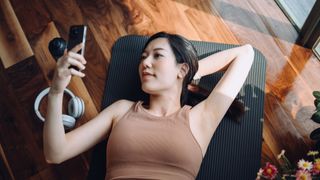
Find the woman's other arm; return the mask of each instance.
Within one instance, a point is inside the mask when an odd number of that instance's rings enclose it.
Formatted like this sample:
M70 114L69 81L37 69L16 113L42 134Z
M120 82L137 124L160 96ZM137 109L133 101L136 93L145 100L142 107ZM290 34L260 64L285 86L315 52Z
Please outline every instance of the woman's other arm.
M199 61L199 68L198 73L200 76L204 76L222 70L226 69L225 73L207 98L193 108L190 114L192 122L197 128L202 130L205 137L202 137L203 140L205 138L209 141L223 117L239 92L244 83L251 68L253 62L254 56L254 51L251 45L246 44L242 46L222 51L215 54L209 56Z

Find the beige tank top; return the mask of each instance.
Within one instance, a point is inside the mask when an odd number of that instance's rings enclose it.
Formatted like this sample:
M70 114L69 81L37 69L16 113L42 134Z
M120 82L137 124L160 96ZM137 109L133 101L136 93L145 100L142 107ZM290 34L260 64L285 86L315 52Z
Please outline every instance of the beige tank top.
M121 118L111 132L107 145L107 169L106 180L127 179L150 179L183 180L194 180L198 173L203 158L200 146L192 134L189 124L189 112L191 107L186 105L176 112L166 117L161 117L155 116L147 112L142 105L142 100L133 105L131 109Z

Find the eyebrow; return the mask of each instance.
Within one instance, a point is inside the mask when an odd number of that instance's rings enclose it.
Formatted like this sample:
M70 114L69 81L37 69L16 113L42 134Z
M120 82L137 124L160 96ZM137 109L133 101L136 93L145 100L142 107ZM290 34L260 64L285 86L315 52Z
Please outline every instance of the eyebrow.
M156 48L153 50L162 50L167 51L165 49L161 48Z
M153 49L153 51L160 50L168 51L163 48L160 47L158 48ZM143 53L147 51L145 50L144 50Z

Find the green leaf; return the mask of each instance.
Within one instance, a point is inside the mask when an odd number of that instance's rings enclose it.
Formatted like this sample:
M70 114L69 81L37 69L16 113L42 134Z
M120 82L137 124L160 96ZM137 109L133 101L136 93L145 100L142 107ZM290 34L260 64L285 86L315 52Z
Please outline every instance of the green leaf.
M319 143L320 137L320 128L316 128L318 129L313 130L310 135L310 139L314 140L318 140L317 145Z
M316 107L316 111L320 111L320 103L318 103Z
M320 91L313 91L313 95L315 98L320 100Z
M317 112L313 114L311 118L314 122L319 123L320 123L320 111L317 111Z
M317 107L318 107L318 106L320 102L320 100L316 99L314 101L314 106Z

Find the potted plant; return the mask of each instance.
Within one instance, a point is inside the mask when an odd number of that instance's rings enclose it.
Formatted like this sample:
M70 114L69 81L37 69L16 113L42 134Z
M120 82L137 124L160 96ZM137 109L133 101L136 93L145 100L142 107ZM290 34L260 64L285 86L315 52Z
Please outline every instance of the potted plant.
M306 154L311 158L307 158L311 160L300 159L296 164L297 165L292 164L285 155L285 150L282 150L280 154L277 156L278 162L279 160L280 167L277 167L269 162L266 163L265 167L259 169L257 173L257 175L256 180L319 180L320 178L320 162L319 151L310 151Z
M300 159L296 165L292 164L285 155L285 150L282 150L278 156L278 160L280 164L279 168L269 162L266 163L265 167L259 169L256 180L296 180L320 180L320 158L319 154L320 148L320 127L311 132L310 137L311 139L316 141L315 151L309 151L307 155L312 158L310 160ZM316 108L314 113L312 114L311 119L315 122L320 124L320 91L314 91L313 96L315 97L314 104Z
M315 96L314 104L316 108L316 109L311 118L313 121L320 124L320 91L314 91L313 94L314 98ZM315 129L315 130L311 132L310 137L311 139L316 141L316 146L315 146L317 150L320 150L320 128L319 128Z

